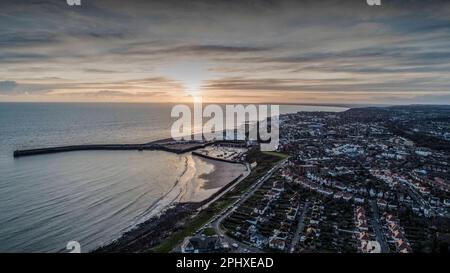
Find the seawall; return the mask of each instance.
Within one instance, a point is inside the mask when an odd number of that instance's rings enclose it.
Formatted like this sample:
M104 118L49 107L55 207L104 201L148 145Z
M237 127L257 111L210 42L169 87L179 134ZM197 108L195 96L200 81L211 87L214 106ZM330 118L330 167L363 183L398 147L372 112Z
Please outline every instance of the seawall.
M219 161L230 163L242 163L241 161L235 160L231 160L223 158L214 157L210 156L197 152L196 153L195 151L191 153L194 155L208 159Z

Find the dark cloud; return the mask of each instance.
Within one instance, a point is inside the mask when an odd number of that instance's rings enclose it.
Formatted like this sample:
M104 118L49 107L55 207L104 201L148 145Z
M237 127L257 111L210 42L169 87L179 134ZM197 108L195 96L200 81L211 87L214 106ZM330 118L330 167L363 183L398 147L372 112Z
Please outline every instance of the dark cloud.
M16 88L17 84L15 81L0 81L0 92L8 93L13 91Z
M7 63L29 63L37 61L49 60L55 57L53 56L52 56L44 54L32 53L13 52L7 51L3 51L5 52L0 52L0 63L6 64Z
M120 49L113 50L114 53L123 54L130 56L168 56L198 56L196 57L214 56L221 55L219 56L240 54L255 53L262 52L271 50L271 48L260 47L223 45L182 45L173 47L167 46L163 48L135 47L128 47Z
M86 68L88 69L83 69L84 72L89 73L101 73L106 74L113 73L117 73L117 71L108 69L94 68Z
M109 90L99 90L101 91L92 92L88 92L66 93L60 95L72 97L75 96L87 97L96 98L112 98L116 97L123 98L131 98L136 97L134 98L147 97L152 97L166 95L168 94L165 92L141 92L133 93L121 91Z
M27 84L18 83L15 81L0 81L0 94L5 95L16 95L33 93L36 94L44 94L51 90L51 89L55 87L47 84L43 84L25 83Z
M193 45L191 46L181 46L167 49L160 51L166 53L174 53L178 52L183 53L205 54L228 53L233 54L237 53L258 52L270 50L269 48L256 47L242 46L235 46L213 45Z
M326 92L330 93L343 92L370 92L381 93L398 91L402 92L423 91L444 91L448 90L448 82L435 80L431 81L427 78L403 79L394 78L393 80L381 80L374 82L358 82L353 79L340 78L334 79L322 79L318 80L304 79L288 79L266 78L262 79L240 78L231 78L215 80L209 82L203 87L207 90L212 91L228 90L245 92L249 91L272 92L295 91L300 92L304 91L311 92Z
M244 97L257 97L258 92L281 94L285 92L364 92L405 92L450 92L450 2L441 0L411 1L392 0L383 2L382 7L369 7L364 0L326 0L322 1L254 0L231 1L225 0L188 0L140 1L102 0L82 1L82 7L69 7L64 0L31 0L27 1L1 0L0 8L0 77L22 83L8 88L11 94L30 92L46 94L63 90L106 91L96 96L126 96L150 89L155 92L173 92L183 85L204 86L207 91L234 90L240 92L254 92ZM213 73L204 80L192 71L189 62L203 63L197 66ZM0 84L0 90L8 89L7 84ZM36 77L47 80L35 81Z
M403 104L407 103L408 104L441 104L439 105L446 104L450 104L450 94L426 94L428 95L424 95L414 96L410 98L407 98L399 96L385 96L377 98L377 99L382 100L388 103Z
M41 45L58 42L57 35L46 32L37 33L33 32L34 33L3 33L0 37L0 48L5 48L28 47L35 47Z

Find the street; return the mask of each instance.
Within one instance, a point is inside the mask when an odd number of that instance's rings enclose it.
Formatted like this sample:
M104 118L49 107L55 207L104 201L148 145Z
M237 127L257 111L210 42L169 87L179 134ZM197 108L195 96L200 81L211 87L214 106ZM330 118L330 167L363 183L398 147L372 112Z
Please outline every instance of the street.
M383 231L382 227L380 226L379 219L380 219L379 214L378 207L375 199L371 199L370 202L373 212L373 217L372 221L375 234L377 240L380 244L382 254L383 253L387 253L389 252L389 248L386 242Z
M263 251L260 249L238 241L226 235L225 231L221 228L221 224L223 220L229 216L234 210L244 203L247 199L251 197L255 191L259 189L262 184L270 178L272 174L280 168L287 160L286 158L278 163L273 167L262 177L245 193L236 201L228 208L219 214L219 217L212 222L211 225L219 236L220 236L227 242L229 242L230 246L233 244L237 244L240 249L246 250L253 253L258 253Z
M309 207L309 201L307 201L304 205L302 212L298 219L298 224L297 229L295 233L294 237L292 241L290 252L292 253L295 249L298 243L304 227L304 217Z

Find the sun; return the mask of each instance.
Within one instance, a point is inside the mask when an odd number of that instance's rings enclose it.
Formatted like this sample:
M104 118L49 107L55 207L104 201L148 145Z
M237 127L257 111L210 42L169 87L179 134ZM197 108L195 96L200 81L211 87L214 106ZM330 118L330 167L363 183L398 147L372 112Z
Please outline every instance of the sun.
M202 86L209 80L213 77L213 73L211 69L211 63L197 60L185 60L168 64L160 68L159 71L161 73L165 76L176 80L180 82L184 87L184 91L186 96L197 97L202 97Z

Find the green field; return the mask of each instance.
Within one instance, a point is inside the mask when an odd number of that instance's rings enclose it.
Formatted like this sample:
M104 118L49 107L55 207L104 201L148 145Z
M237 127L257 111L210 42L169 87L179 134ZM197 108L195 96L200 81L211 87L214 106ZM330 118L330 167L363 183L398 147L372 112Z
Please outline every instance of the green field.
M214 229L215 228L205 228L203 232L204 235L207 236L211 236L216 235L216 233Z

